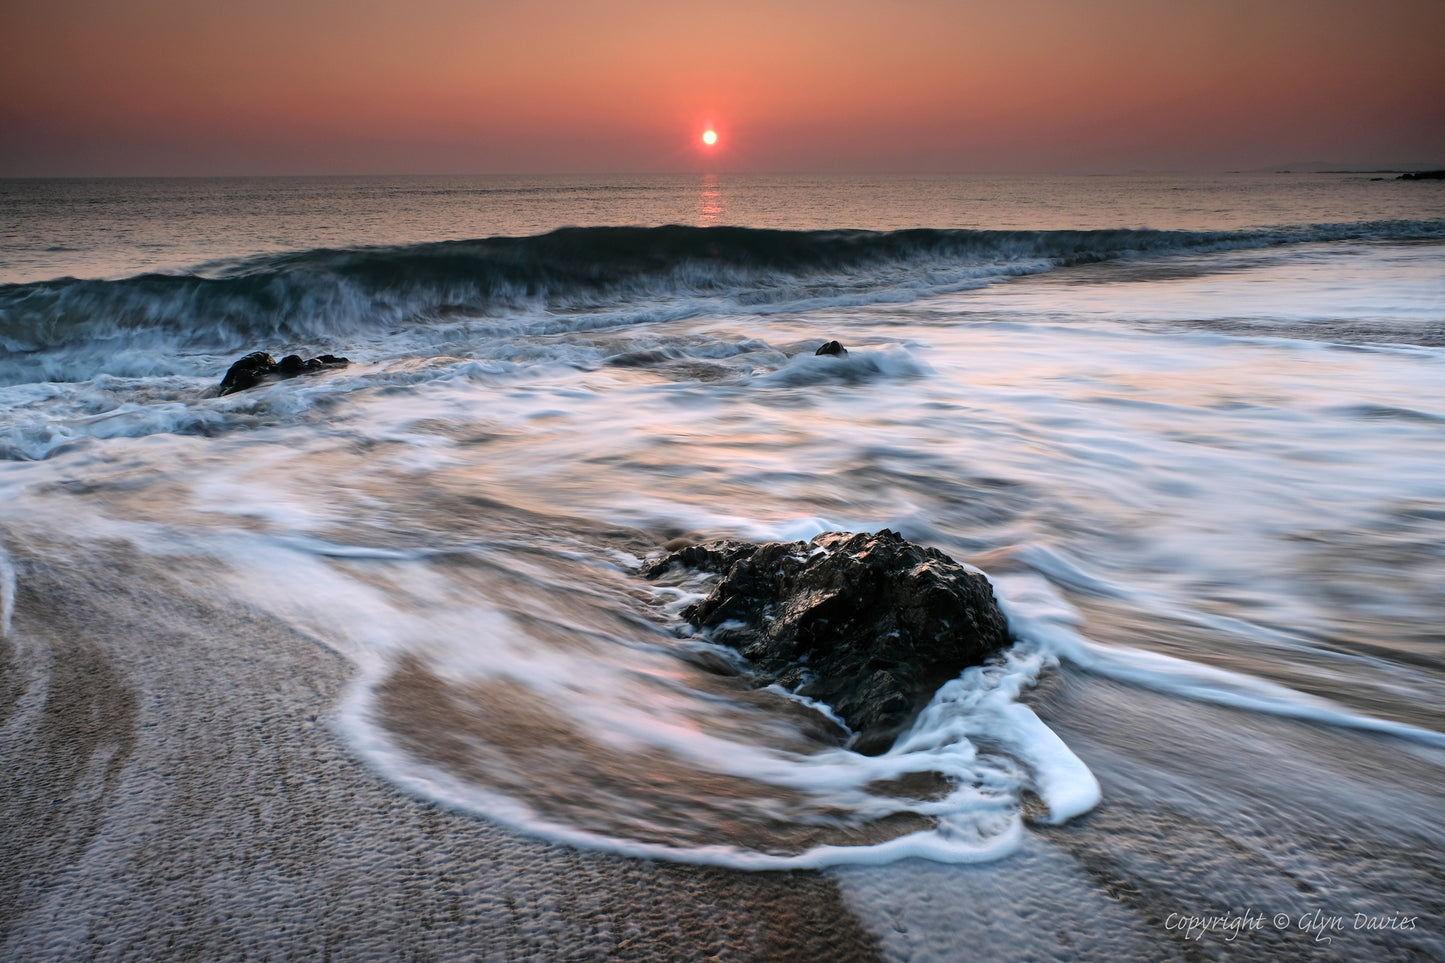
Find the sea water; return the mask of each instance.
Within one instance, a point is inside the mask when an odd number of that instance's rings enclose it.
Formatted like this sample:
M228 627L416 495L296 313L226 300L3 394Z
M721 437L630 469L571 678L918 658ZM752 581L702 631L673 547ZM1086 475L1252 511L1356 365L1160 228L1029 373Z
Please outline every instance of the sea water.
M126 543L167 569L204 571L202 590L250 604L354 660L356 678L336 724L359 758L412 793L557 841L643 856L751 868L996 859L1108 799L1095 769L1127 781L1129 745L1187 771L1201 745L1162 750L1152 722L1119 714L1118 745L1089 758L1054 730L1084 724L1057 701L1042 722L1030 690L1053 680L1108 680L1177 725L1219 726L1213 707L1235 707L1210 742L1246 746L1263 720L1284 717L1382 738L1439 776L1445 599L1445 190L1364 176L790 178L673 176L0 182L0 612L7 627L19 577L3 551ZM638 570L672 543L723 536L779 541L888 526L989 575L1017 642L1002 658L948 683L892 752L867 758L820 739L807 701L707 669L723 656L680 621L679 611L709 588L701 576L649 583ZM350 367L219 397L215 387L231 362L251 351L348 356ZM1391 819L1438 844L1438 812L1398 796ZM1250 764L1261 787L1272 780L1264 748ZM832 338L848 346L847 357L814 356Z

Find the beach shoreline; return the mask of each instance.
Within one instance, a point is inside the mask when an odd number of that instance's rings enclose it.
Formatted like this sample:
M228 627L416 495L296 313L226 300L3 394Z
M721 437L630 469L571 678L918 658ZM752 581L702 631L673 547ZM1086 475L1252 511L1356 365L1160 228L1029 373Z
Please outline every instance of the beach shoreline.
M726 178L719 189L746 227L607 228L676 220L700 186L681 178L549 181L524 202L472 179L259 184L217 182L8 186L31 200L27 272L77 278L0 287L0 595L0 957L28 960L155 958L816 959L1445 959L1445 735L1441 731L1442 287L1445 229L1438 194L1348 177L1174 177L831 181ZM673 540L789 541L889 528L988 576L1018 644L941 688L898 755L796 752L800 703L710 671L711 647L680 615L703 582L651 583L640 572ZM883 813L939 819L940 832L898 834L899 845L779 850L747 826L851 832ZM227 366L252 351L352 358L347 368L216 397ZM938 770L957 778L944 799L905 796L898 776ZM538 235L537 210L571 218L579 196L599 199L580 230ZM131 221L172 231L168 247L123 233ZM892 235L923 207L947 223ZM204 216L184 219L198 193L216 192Z
M1429 809L1433 760L1403 753L1394 767L1379 760L1399 742L1276 719L1259 722L1242 750L1279 764L1273 792L1262 791L1253 776L1227 774L1228 749L1199 752L1199 772L1178 773L1174 744L1199 734L1168 722L1168 700L1067 669L1049 673L1028 701L1088 761L1106 788L1100 808L1061 827L1033 825L1020 850L998 862L953 866L916 860L815 872L747 872L631 858L552 845L407 795L369 771L332 726L354 667L313 638L241 604L207 596L202 563L148 558L121 542L62 544L8 539L17 585L11 629L3 642L4 857L0 882L0 947L10 959L332 958L739 960L955 959L969 947L1027 959L1358 959L1419 959L1441 949L1440 854L1411 850L1412 827L1367 824L1412 793L1406 813ZM1290 809L1318 767L1344 752L1363 760L1348 774L1376 787L1318 782L1308 809ZM1134 745L1098 717L1101 699L1115 711L1146 714L1159 736L1155 747ZM1353 915L1413 920L1407 928L1354 929ZM1288 923L1251 930L1248 921L1261 913ZM1211 782L1216 794L1201 811L1198 785ZM1237 820L1219 821L1218 806L1237 806ZM1309 914L1345 921L1331 933Z
M371 774L330 726L352 668L335 653L258 613L204 598L204 589L115 544L33 554L10 538L18 588L10 633L0 644L3 657L4 857L0 864L0 954L8 959L359 958L456 959L876 959L875 943L841 905L834 882L817 873L746 873L632 859L547 844L407 795Z

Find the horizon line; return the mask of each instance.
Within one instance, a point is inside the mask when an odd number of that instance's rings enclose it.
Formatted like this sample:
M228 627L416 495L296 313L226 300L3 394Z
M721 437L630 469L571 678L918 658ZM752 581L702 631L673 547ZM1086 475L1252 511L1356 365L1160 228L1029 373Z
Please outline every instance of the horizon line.
M761 176L866 177L870 176L927 177L1005 176L1036 177L1189 176L1327 174L1355 175L1421 173L1445 169L1445 162L1421 164L1365 166L1300 163L1239 168L1200 169L1162 168L1021 170L1013 169L944 170L928 169L817 170L795 169L763 170L606 170L482 171L391 172L383 171L359 172L338 171L324 172L57 174L0 174L0 181L65 180L169 180L377 178L506 177L630 177Z

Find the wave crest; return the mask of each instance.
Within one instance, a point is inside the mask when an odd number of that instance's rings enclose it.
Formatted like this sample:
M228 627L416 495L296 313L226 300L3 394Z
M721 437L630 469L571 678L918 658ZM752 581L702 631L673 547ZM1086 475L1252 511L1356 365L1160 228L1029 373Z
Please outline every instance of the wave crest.
M1440 222L1373 222L1238 232L1193 232L1122 229L1080 231L862 230L790 231L729 227L571 227L532 237L504 237L392 247L313 250L255 258L185 275L149 274L118 281L65 279L0 287L0 347L15 355L82 343L113 342L172 351L230 351L260 343L327 346L409 326L532 310L549 316L664 300L685 316L709 306L750 313L913 299L931 293L981 286L1014 275L1047 271L1060 266L1120 258L1351 239L1440 239L1445 231Z

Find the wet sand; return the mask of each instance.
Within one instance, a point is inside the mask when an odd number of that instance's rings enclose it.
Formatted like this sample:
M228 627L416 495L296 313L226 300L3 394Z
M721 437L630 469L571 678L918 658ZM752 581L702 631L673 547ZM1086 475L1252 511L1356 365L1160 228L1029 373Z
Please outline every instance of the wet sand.
M328 725L352 667L331 651L262 615L204 598L205 569L177 563L169 574L115 544L99 552L47 546L42 558L10 542L18 587L10 634L0 642L0 798L0 957L9 960L151 959L872 960L878 944L842 905L834 881L812 873L739 873L622 858L538 843L477 819L408 797L366 771Z
M1445 855L1440 751L1391 739L1171 699L1067 668L1048 674L1028 702L1098 775L1105 796L1098 809L1061 827L1032 826L1019 852L997 863L954 867L915 860L818 872L752 873L641 860L550 845L408 796L368 771L331 727L353 665L291 626L208 592L214 561L145 557L122 543L67 544L6 533L17 586L9 634L0 641L0 957L7 960L164 959L807 960L1276 960L1424 960L1445 958ZM1194 915L1264 921L1237 932L1185 928ZM1358 929L1355 915L1414 920L1408 927Z

